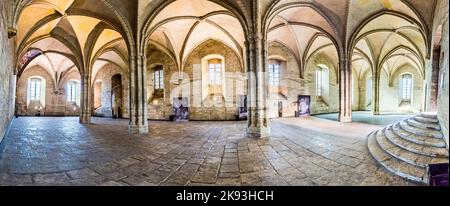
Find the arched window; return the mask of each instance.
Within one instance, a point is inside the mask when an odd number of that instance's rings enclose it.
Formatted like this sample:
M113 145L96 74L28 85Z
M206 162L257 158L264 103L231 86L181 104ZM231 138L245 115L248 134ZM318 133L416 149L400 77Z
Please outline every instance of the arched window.
M164 90L164 72L162 67L157 67L154 72L154 90Z
M30 104L41 107L45 107L46 99L46 80L43 78L39 76L35 76L28 78L27 93L27 106L30 106Z
M209 69L209 73L210 85L217 86L221 86L222 84L222 63L220 59L213 59L208 61Z
M413 82L412 75L410 74L403 74L401 79L402 93L401 92L402 99L403 101L410 102L412 98L412 92Z
M79 98L79 86L80 86L78 82L73 80L72 80L68 82L67 93L67 101L71 103L77 103Z
M280 66L279 62L276 62L269 65L269 85L275 87L281 86L280 85Z
M30 90L30 101L39 101L41 100L42 84L42 80L39 78L32 78L30 81L30 86L29 84Z
M321 97L323 95L322 91L323 83L323 70L320 66L316 71L316 95L317 97Z

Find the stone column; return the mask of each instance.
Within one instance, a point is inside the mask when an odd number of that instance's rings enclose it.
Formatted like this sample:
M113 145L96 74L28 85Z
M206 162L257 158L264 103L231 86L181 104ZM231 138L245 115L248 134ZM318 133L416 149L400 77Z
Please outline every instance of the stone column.
M431 66L431 80L428 86L429 94L429 103L430 104L426 105L425 111L430 112L437 112L438 97L439 91L439 81L440 67L441 59L440 61L441 55L441 45L436 45L433 51L433 56Z
M381 77L380 75L381 69L377 68L375 68L375 72L374 70L372 77L373 78L372 85L373 90L372 93L372 109L373 115L380 115L380 81Z
M81 103L80 108L81 112L80 117L80 123L85 124L90 124L91 122L91 105L92 89L90 84L91 80L91 76L89 75L82 75L81 78L81 99L80 97Z
M132 134L147 134L149 131L148 127L147 110L147 96L146 87L147 89L146 80L146 58L142 51L142 54L130 54L130 79L129 83L130 95L130 115L129 132Z
M247 133L249 137L258 138L268 137L270 134L270 123L267 115L268 111L267 100L268 96L267 77L265 68L267 64L267 48L266 41L258 35L251 36L246 43L247 62L248 80L248 124Z
M352 75L351 62L348 57L348 56L343 55L340 60L339 65L339 88L340 102L340 106L339 121L342 122L352 122Z

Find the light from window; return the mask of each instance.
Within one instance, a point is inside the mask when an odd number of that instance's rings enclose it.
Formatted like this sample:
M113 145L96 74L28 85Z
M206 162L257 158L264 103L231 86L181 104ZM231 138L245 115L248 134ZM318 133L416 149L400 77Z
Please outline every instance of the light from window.
M444 88L445 86L445 77L446 73L444 70L441 74L440 81L440 88Z
M210 61L209 68L210 81L210 85L214 85L217 86L222 85L222 65L220 61Z
M154 88L155 90L164 89L164 73L162 69L158 70L157 69L154 73Z
M402 99L405 101L410 101L412 96L412 75L410 74L406 74L402 75Z
M68 102L76 102L77 98L77 87L78 83L75 81L69 81L68 86Z
M40 101L41 97L41 79L37 78L32 78L30 84L30 100L33 101Z
M351 90L352 94L351 92L352 98L352 100L355 100L354 95L355 97L355 85L354 78L352 78L351 83Z
M322 95L323 76L323 71L320 67L317 71L316 69L316 96L321 97Z
M278 64L270 64L269 67L269 85L272 86L276 87L280 86L280 65Z

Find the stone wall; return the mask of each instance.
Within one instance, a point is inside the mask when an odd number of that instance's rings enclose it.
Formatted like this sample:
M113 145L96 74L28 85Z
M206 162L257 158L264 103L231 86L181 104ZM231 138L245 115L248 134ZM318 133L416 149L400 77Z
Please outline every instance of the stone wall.
M438 116L445 138L446 143L448 149L449 141L449 23L448 18L449 0L440 0L438 3L435 18L433 31L434 29L434 33L441 24L442 26L441 54L440 63L439 82L437 107L438 111Z
M70 80L75 80L80 81L80 75L77 69L72 70L68 73L60 80L56 84L54 80L46 70L38 66L26 69L19 79L17 87L17 104L16 102L17 112L19 115L32 116L36 115L38 112L38 107L42 106L41 115L50 116L76 116L80 114L80 110L79 105L67 102L67 85ZM45 80L45 105L32 104L28 104L27 100L28 84L28 80L32 77L36 76L40 77Z
M172 92L180 87L178 80L178 68L174 60L167 54L155 48L150 48L148 54L147 86L148 106L148 118L154 120L168 120L173 113L172 106ZM190 117L191 120L229 120L234 119L237 111L237 108L213 107L193 107L193 100L194 92L201 92L194 89L194 85L202 80L200 79L194 79L193 70L194 66L201 66L201 61L205 56L213 54L221 55L225 57L225 64L226 72L241 72L242 70L239 60L235 52L222 43L212 40L205 42L194 50L189 57L188 62L185 67L185 71L182 75L189 79L190 83L191 100ZM154 97L154 68L162 65L164 72L164 83L165 87L163 97ZM242 83L240 87L246 89L245 84L245 75L239 75L239 77L228 77L226 81L228 82L232 82L236 79ZM229 84L229 90L236 88L236 84ZM232 100L232 104L236 103L236 97L228 97ZM239 91L240 94L245 94L245 91Z
M15 84L16 78L13 72L14 59L13 55L14 53L12 40L8 39L8 18L10 2L2 0L0 3L0 143L3 138L10 123L14 115L15 88Z
M305 95L311 95L311 114L332 113L339 112L339 95L338 75L335 62L332 61L327 55L322 53L318 53L307 63L306 67L304 84L305 90ZM328 69L328 84L324 85L323 94L321 98L317 97L316 92L316 71L319 64L327 65Z
M148 114L148 118L154 120L168 120L170 115L172 115L172 106L170 98L172 90L177 86L174 81L171 81L172 75L178 72L178 70L175 61L171 57L165 53L157 49L151 47L148 52L147 73L147 80ZM163 97L154 97L154 69L158 66L162 66L164 73L164 92Z
M122 118L129 118L129 92L128 88L129 82L128 77L115 65L109 63L102 67L98 72L94 78L93 85L94 97L93 108L95 116L112 117L112 92L111 81L113 76L119 73L122 77ZM96 83L98 83L100 88L96 89L95 88Z
M281 44L274 42L269 45L269 60L275 60L281 63L281 84L279 90L277 87L275 91L271 90L269 97L269 118L274 118L279 117L279 102L282 102L282 117L291 117L295 116L295 112L298 111L298 96L306 93L304 85L301 84L305 82L300 78L300 68L298 64L294 55L286 47Z
M423 111L423 78L418 71L410 66L405 66L400 68L392 75L391 80L388 79L386 71L381 72L380 87L380 112L389 113L418 113ZM401 75L407 73L413 75L413 87L412 100L411 105L400 105L401 101Z
M360 77L358 81L356 81L355 80L354 87L353 110L362 111L371 111L373 107L372 102L373 104L373 83L369 85L371 78L372 80L371 71L369 70L364 73L365 74ZM358 79L355 74L354 76L354 80Z
M187 59L184 69L184 73L187 74L191 82L191 89L190 100L191 106L189 109L190 120L235 120L235 116L238 112L237 99L237 95L242 94L246 94L245 84L242 83L245 77L240 59L236 53L226 45L215 40L208 40L197 47L191 52ZM202 100L202 104L196 106L194 101L199 101L199 99L194 99L194 96L203 98L202 83L201 75L194 75L194 68L198 69L202 67L202 60L209 55L218 55L224 57L225 67L225 72L230 74L225 77L225 87L223 90L224 94L222 98L214 98L209 96L203 99Z

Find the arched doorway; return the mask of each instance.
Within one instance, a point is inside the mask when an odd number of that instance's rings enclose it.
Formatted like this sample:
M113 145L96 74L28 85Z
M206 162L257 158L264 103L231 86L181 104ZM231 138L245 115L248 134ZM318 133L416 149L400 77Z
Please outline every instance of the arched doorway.
M123 101L122 82L122 75L118 74L117 74L113 76L111 80L111 94L112 110L112 114L113 118L117 119L118 118L123 118L122 112L123 106Z

